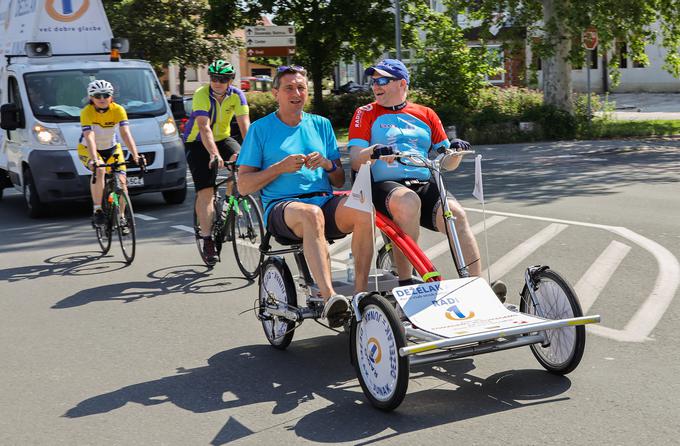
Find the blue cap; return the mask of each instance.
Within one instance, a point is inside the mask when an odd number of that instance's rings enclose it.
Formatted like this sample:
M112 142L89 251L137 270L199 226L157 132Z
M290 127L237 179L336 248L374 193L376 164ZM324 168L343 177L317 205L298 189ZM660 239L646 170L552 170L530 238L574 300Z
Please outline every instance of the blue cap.
M401 61L396 59L385 59L374 66L370 67L365 70L365 75L370 76L376 72L383 76L406 80L407 84L409 83L409 74L407 69Z

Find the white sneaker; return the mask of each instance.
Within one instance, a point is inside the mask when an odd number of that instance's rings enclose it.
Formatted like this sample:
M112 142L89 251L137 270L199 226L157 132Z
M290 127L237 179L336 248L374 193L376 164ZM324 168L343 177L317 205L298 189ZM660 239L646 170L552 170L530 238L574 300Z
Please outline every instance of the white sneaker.
M325 304L322 312L321 317L328 320L329 326L334 328L342 326L343 324L349 309L349 303L346 297L342 295L336 294L331 297Z

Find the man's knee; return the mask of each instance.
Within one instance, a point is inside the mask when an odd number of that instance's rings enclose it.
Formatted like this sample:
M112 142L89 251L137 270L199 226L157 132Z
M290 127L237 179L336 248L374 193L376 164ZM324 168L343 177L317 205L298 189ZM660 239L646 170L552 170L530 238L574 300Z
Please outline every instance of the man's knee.
M297 217L304 229L311 229L321 234L324 234L325 222L323 212L320 207L313 205L307 205L295 210Z
M399 222L414 221L419 221L421 202L419 197L415 192L408 190L403 192L399 191L392 194L389 198L388 206L390 212L395 220Z

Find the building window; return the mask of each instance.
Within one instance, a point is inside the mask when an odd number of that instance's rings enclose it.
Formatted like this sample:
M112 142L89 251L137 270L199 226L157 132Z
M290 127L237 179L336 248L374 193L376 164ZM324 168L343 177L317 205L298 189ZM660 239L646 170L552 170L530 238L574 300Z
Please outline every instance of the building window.
M500 45L486 46L486 60L493 65L505 69L505 63L504 52ZM505 71L503 70L494 76L485 76L485 80L492 84L503 84L505 81ZM472 52L482 55L481 53L482 47L472 45L470 47Z
M198 80L198 76L197 69L194 67L186 67L185 72L185 78L187 82L197 82Z

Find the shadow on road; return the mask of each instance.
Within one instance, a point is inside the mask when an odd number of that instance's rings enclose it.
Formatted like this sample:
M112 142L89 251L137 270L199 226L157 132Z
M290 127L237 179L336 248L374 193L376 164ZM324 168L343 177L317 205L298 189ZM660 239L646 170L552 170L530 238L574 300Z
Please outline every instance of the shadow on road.
M84 275L101 274L118 270L125 267L126 263L122 261L99 261L111 256L102 256L100 251L85 251L80 252L57 255L44 260L44 263L36 265L25 266L0 270L0 281L14 282L24 280L29 280L58 275Z
M554 397L568 390L571 384L568 378L555 376L539 370L512 370L493 375L485 379L474 376L471 372L475 368L472 359L455 360L435 367L425 366L412 368L411 391L399 409L391 413L383 413L371 407L364 398L349 360L347 336L337 335L297 341L284 353L267 345L249 345L221 352L209 358L207 366L190 369L178 368L175 375L129 386L84 400L66 412L63 417L76 418L110 412L132 402L146 406L168 403L195 413L203 413L248 406L265 402L272 403L271 414L289 413L306 402L315 408L314 399L332 403L316 411L302 410L288 416L285 422L301 437L314 442L358 441L372 437L388 429L394 431L387 436L393 436L467 419L538 404L553 403L567 399ZM234 412L210 444L221 445L255 434L261 430L282 423L280 418L265 422L269 417L263 414L254 425Z
M53 309L62 309L80 306L99 301L108 301L128 303L145 298L152 298L175 293L192 294L207 294L232 292L246 287L254 283L242 277L211 277L209 268L204 266L184 265L157 270L147 274L151 281L128 281L120 283L97 286L92 288L81 290L74 294L61 300L52 306Z
M520 200L543 204L565 197L609 195L618 193L621 187L636 184L663 184L680 182L680 157L677 150L678 140L655 139L650 141L639 140L610 142L606 141L588 141L558 142L547 144L528 144L503 147L477 149L483 156L482 161L484 188L487 198L495 201ZM474 168L472 163L465 163L453 173L446 174L447 184L452 192L463 197L470 193L474 184Z

